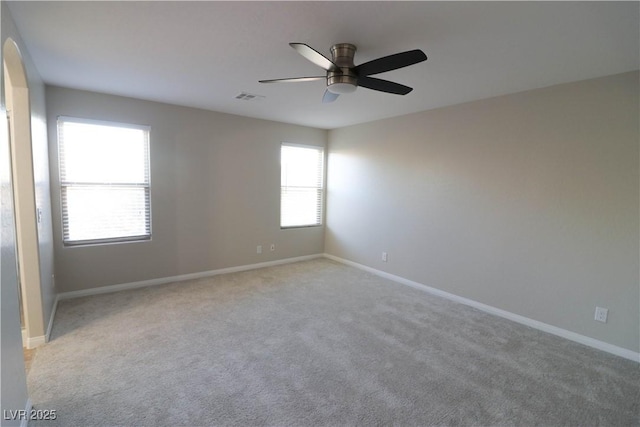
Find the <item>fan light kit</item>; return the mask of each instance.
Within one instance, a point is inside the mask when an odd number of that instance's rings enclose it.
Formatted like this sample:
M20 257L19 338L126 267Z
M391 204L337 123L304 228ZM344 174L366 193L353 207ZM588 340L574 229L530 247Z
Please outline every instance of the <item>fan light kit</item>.
M333 102L342 94L346 94L354 92L358 86L393 94L405 95L413 90L413 88L389 81L375 78L369 76L409 66L426 60L427 56L420 50L412 50L383 57L356 66L353 61L357 49L355 45L347 43L334 44L331 48L331 60L304 43L290 43L290 46L307 59L325 70L326 76L297 77L280 79L264 80L258 82L263 83L298 82L325 80L327 86L323 99L323 103Z

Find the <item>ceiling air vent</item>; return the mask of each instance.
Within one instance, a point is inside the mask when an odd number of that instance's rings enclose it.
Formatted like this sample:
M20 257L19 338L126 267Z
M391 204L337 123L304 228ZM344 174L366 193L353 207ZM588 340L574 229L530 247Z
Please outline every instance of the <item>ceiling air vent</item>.
M257 101L261 100L265 98L265 96L254 94L249 93L245 92L240 92L235 98L240 100L251 101Z

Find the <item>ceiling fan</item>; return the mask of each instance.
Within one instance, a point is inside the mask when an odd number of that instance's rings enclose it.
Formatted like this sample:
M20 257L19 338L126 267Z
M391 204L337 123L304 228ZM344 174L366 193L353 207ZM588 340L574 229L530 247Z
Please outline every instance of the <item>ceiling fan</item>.
M326 79L327 88L322 99L323 104L335 101L339 95L354 92L358 86L393 94L405 95L412 91L412 88L398 83L369 76L401 68L427 60L427 56L419 49L399 53L383 57L358 65L354 65L354 56L357 49L355 45L347 43L334 44L331 48L331 60L304 43L290 43L290 46L308 60L326 70L326 76L299 77L267 80L260 80L259 83L299 82L314 81Z

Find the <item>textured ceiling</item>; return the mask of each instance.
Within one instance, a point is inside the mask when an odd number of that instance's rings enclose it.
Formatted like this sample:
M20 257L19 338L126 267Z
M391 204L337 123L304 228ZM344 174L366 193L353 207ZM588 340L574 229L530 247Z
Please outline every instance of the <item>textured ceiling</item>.
M12 16L43 79L49 84L108 93L322 128L333 128L515 92L639 69L639 2L220 2L48 2L8 2ZM414 91L405 96L392 95L361 88L331 104L321 104L324 82L260 85L257 80L323 74L321 70L288 47L289 42L305 42L329 57L330 45L344 41L357 45L356 64L401 51L421 48L430 59L410 67L375 76L414 87ZM245 101L234 99L242 91L266 96L261 101Z

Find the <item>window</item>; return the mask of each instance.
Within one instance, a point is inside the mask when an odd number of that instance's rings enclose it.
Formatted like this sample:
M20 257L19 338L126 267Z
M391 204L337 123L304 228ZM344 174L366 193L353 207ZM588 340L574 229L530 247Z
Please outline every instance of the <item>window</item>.
M147 240L151 238L149 156L149 127L59 117L58 124L59 164L62 212L63 240L65 245L91 244L137 240Z
M312 226L318 226L322 224L323 199L323 172L324 150L319 147L303 146L291 144L282 144L281 149L281 228Z

